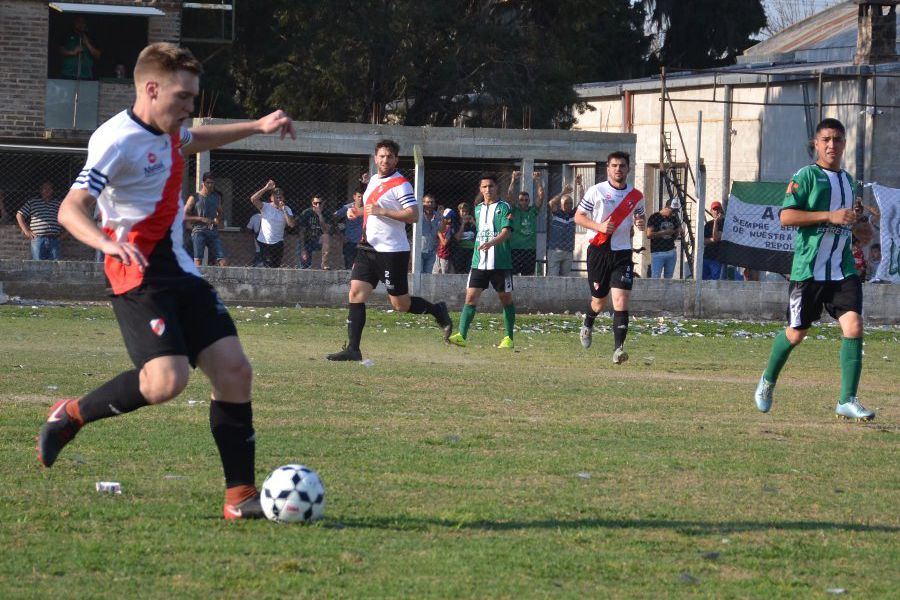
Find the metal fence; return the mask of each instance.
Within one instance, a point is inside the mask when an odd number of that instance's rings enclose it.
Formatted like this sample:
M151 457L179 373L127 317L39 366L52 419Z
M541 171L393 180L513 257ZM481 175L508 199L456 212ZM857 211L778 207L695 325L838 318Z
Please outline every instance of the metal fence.
M255 234L246 228L256 211L249 198L271 178L284 190L287 202L296 216L310 209L310 200L316 195L323 200L323 211L331 226L325 228L310 262L309 268L347 269L343 247L348 240L335 213L349 201L359 186L360 175L370 171L369 156L361 156L239 152L222 150L210 153L210 170L216 177L216 189L222 193L224 218L219 233L224 246L228 264L234 266L259 266ZM52 182L58 198L63 195L82 169L86 155L85 149L13 145L0 146L0 172L4 173L0 191L0 258L28 258L28 246L16 225L15 212L30 199L36 198L42 182ZM488 171L497 175L501 197L506 199L513 171L521 169L521 163L515 161L455 159L429 157L424 160L424 192L433 196L439 208L451 208L458 214L461 203L471 210L479 194L478 187L481 175ZM547 255L548 201L562 189L564 181L573 182L575 175L581 175L585 189L606 177L602 163L536 163L533 169L540 174L545 192L545 201L538 214L536 226L536 275L544 275ZM751 262L740 246L734 245L722 259L718 279L781 279L777 273L762 273L748 266ZM308 238L302 224L287 230L282 268L301 267L301 234ZM471 246L458 240L450 246L449 272L468 272L472 251ZM652 277L649 240L637 235L634 239L636 274L645 277ZM689 258L694 255L697 241L686 233L676 247L682 258L675 277L693 278ZM580 276L585 272L584 241L590 232L578 229L570 276ZM69 239L64 245L63 260L93 260L93 251ZM195 192L197 160L188 162L183 193L186 197ZM415 171L412 159L402 158L400 171L412 181ZM696 215L696 203L682 199L684 209ZM659 208L648 197L647 216ZM190 253L190 228L185 228L185 241Z

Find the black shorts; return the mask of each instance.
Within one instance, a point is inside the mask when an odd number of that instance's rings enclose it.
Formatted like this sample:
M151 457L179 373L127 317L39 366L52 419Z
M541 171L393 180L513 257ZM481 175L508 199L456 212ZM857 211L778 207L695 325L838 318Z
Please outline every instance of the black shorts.
M787 313L788 325L795 329L806 330L816 321L820 319L823 307L833 318L838 319L847 312L855 312L862 315L862 290L861 279L854 275L839 281L816 281L812 279L800 281L791 281L789 285L789 305Z
M394 252L380 252L369 248L359 247L351 270L351 280L355 280L367 282L375 288L380 280L384 283L388 294L392 296L401 296L408 293L408 281L407 277L410 253L409 251Z
M633 285L632 249L612 251L608 243L600 246L589 245L587 251L587 264L588 280L593 298L605 298L609 293L611 288L631 290Z
M212 286L200 277L190 277L171 285L146 284L120 295L114 296L111 301L129 356L138 369L152 359L163 356L187 356L191 365L195 367L199 353L221 338L238 335L233 321Z
M478 288L483 290L487 289L490 284L497 293L513 292L513 274L512 270L506 269L499 269L485 270L472 268L469 273L467 281L467 288Z

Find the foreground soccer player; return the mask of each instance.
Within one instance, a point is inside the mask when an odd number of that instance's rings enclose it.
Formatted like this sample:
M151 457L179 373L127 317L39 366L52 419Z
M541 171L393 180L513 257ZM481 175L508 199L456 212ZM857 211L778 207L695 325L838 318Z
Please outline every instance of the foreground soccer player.
M755 395L756 406L763 413L770 411L775 383L792 350L804 340L810 326L821 317L823 307L839 322L843 336L840 352L841 378L841 393L836 409L836 417L863 420L873 420L876 414L859 404L857 392L862 366L863 327L862 320L862 288L851 251L851 227L857 219L854 203L856 184L847 172L840 167L846 144L845 126L839 120L828 118L817 125L814 142L818 162L801 169L793 176L787 190L780 218L783 225L798 227L794 242L794 253L789 288L788 327L775 338L767 367L760 380Z
M467 335L482 292L490 285L495 289L503 309L505 336L497 347L501 349L514 349L513 335L515 320L515 308L512 297L513 285L513 264L509 240L513 230L511 209L507 203L498 199L498 187L495 175L485 174L480 181L479 190L484 201L476 206L474 211L476 224L476 245L467 282L465 304L461 313L459 332L451 336L448 341L464 348L467 344Z
M642 231L645 226L645 207L642 193L626 182L630 167L630 155L624 152L613 152L607 158L607 181L594 185L586 191L578 206L575 217L576 224L598 233L590 240L587 252L588 281L590 286L591 299L580 332L581 344L586 348L590 347L592 340L592 328L597 315L604 308L608 294L612 296L614 345L613 362L618 365L627 361L628 355L624 348L629 322L628 303L633 283L633 270L631 232L633 225Z
M384 282L392 306L396 311L418 314L428 313L434 316L446 340L452 332L452 324L446 304L442 302L432 304L421 297L409 295L407 275L410 255L410 246L404 225L418 222L418 205L412 185L397 169L399 158L399 145L392 140L381 140L376 145L374 159L378 176L371 177L363 197L363 237L357 247L357 254L352 268L349 294L348 341L342 350L325 356L329 361L361 361L360 341L366 320L365 303L379 282ZM348 209L348 218L356 218L355 209Z
M194 109L202 66L189 51L166 42L148 46L140 53L134 71L136 99L133 109L123 111L99 127L90 138L86 164L61 205L59 220L76 239L106 254L104 269L113 291L112 304L126 347L136 369L122 373L80 399L62 399L54 405L38 436L38 458L46 468L53 465L62 449L85 424L168 401L178 395L187 384L191 367L199 367L211 381L210 426L223 464L226 487L224 510L225 519L260 518L262 513L255 484L255 434L252 423L251 394L252 369L238 340L234 323L212 287L204 281L182 245L183 208L180 196L185 156L207 150L259 133L295 136L291 119L280 110L254 122L187 129L182 126ZM102 232L94 223L92 217L95 200L102 216Z

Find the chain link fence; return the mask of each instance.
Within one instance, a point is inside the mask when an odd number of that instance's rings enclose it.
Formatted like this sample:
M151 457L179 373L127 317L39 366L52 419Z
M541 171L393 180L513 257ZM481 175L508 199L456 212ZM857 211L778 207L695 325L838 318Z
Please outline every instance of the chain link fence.
M360 176L370 170L369 156L308 155L220 151L210 153L209 169L216 179L216 190L222 194L223 219L219 231L229 266L260 266L256 231L251 229L257 210L249 199L271 179L284 191L285 201L299 221L286 230L282 268L347 269L352 262L354 239L347 236L341 210L361 187ZM716 224L711 202L703 212L705 247L701 261L705 279L757 279L782 280L789 270L792 236L777 221L785 183L758 183L736 184ZM467 220L479 198L480 175L487 172L497 176L500 197L515 205L519 184L509 193L513 172L523 168L518 161L481 160L425 158L424 192L433 197L439 215L445 209L452 211L444 230L445 247L439 249L433 272L468 273L474 245ZM50 181L59 200L82 169L86 155L85 149L0 145L0 168L5 175L0 193L0 258L29 258L29 243L16 224L16 212L30 199L38 197L41 184ZM546 274L550 226L549 200L578 175L585 189L605 178L604 164L598 163L538 163L533 166L545 190L543 205L535 217L533 272L538 275ZM676 277L693 278L691 259L698 249L694 222L689 233L686 226L678 243ZM636 272L645 277L652 277L651 241L637 234L634 239ZM583 276L585 243L591 233L578 227L569 276ZM62 260L95 260L94 251L64 235L62 246ZM684 192L685 181L673 186L672 196L681 199L681 213L688 212L696 218L696 200ZM197 160L188 160L184 191L185 198L196 192ZM320 198L325 225L320 229L312 226L312 198ZM412 182L416 171L411 158L403 157L398 168ZM647 197L647 216L661 210L657 198ZM192 254L190 226L183 232L187 251ZM572 197L576 206L581 197L577 192ZM406 227L411 239L413 228Z

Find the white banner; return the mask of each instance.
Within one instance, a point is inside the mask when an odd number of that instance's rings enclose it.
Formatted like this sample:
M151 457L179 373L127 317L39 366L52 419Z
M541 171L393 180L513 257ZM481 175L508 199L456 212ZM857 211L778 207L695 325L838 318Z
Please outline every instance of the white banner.
M881 281L896 283L900 283L900 189L891 188L876 184L872 186L880 213L880 234L881 256L874 278Z
M728 207L723 233L722 240L760 249L781 252L793 252L793 240L796 228L782 226L779 217L781 206L756 203L749 203L732 194L729 198Z

